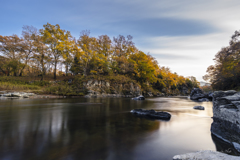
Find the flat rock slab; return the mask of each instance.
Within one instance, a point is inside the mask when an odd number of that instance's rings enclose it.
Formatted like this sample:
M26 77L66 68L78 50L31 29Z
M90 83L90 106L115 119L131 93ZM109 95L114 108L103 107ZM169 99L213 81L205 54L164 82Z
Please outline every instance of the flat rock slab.
M203 110L206 109L202 106L194 106L193 109L199 110Z
M137 109L136 109L132 109L134 110L131 110L131 113L141 116L143 116L154 119L157 119L170 120L171 116L171 114L167 112L157 112L154 110Z
M238 156L233 156L219 152L208 150L204 150L202 151L201 151L190 153L179 155L174 156L173 159L174 160L240 160L240 157Z

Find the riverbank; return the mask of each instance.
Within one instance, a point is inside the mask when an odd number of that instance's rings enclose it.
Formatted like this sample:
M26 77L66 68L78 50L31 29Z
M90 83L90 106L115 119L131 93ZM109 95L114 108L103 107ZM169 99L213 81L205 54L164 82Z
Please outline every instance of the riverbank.
M58 77L58 80L53 80L53 78L47 77L42 81L39 79L42 77L18 77L4 76L0 77L0 91L15 92L32 92L39 95L44 95L71 96L76 96L99 97L135 97L141 95L148 97L157 96L164 96L189 95L192 88L192 86L180 86L172 88L166 86L162 88L158 88L160 84L156 83L148 84L150 83L140 83L126 76L122 75L97 75L93 75L85 76L78 75L74 76L70 76Z

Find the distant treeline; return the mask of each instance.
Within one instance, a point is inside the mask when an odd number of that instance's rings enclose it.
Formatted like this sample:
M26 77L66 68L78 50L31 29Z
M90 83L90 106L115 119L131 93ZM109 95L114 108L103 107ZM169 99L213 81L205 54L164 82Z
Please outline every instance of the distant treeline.
M48 23L42 27L44 28L39 30L32 26L24 26L21 37L15 34L11 36L0 36L0 51L2 56L0 58L0 70L1 74L9 76L41 76L43 81L45 75L53 75L54 79L56 79L58 75L74 75L78 74L86 76L91 75L123 75L135 80L142 85L147 84L151 84L160 91L164 89L180 90L184 87L189 89L198 86L198 83L195 77L186 78L171 72L169 68L164 67L160 67L154 57L137 49L132 40L132 36L128 35L127 37L120 35L111 39L106 35L102 35L98 37L91 37L89 31L82 31L78 39L72 36L70 32L61 29L59 25L52 25Z
M213 65L209 66L207 70L208 74L206 74L202 79L209 80L212 84L213 89L218 90L222 90L235 89L239 90L240 88L240 31L235 31L235 32L232 36L228 46L223 48L216 54L214 59L215 63L215 65Z

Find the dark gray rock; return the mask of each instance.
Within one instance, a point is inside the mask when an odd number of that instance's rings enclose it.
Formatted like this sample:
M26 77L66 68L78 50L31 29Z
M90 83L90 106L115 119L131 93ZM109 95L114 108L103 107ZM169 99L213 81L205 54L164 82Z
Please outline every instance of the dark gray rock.
M220 138L226 142L232 145L235 149L240 151L240 135L239 137L240 129L240 110L239 112L240 104L240 93L233 90L229 90L231 91L217 91L213 93L213 120L214 120L211 126L211 133Z
M200 101L200 102L207 101L211 101L212 99L212 95L211 91L210 93L205 93L199 88L195 88L191 91L190 98L191 100Z
M157 112L154 110L137 109L132 109L134 110L131 110L131 113L135 114L139 116L143 116L148 118L157 119L170 120L171 116L172 115L167 112Z
M202 106L194 106L193 109L202 110L206 109Z
M210 100L207 98L202 98L197 100L200 102L208 101L207 102Z
M135 97L131 99L135 100L145 100L145 97L141 95L142 96Z

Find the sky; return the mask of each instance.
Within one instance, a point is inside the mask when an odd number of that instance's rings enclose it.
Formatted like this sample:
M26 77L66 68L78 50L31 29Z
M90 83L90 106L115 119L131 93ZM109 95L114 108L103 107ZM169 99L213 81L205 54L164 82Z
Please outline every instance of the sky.
M23 25L31 25L39 29L43 28L44 24L49 23L54 25L59 24L61 28L70 31L74 37L79 38L80 32L84 30L90 30L91 36L96 37L106 34L111 37L122 35L133 35L133 41L138 49L146 53L150 53L158 61L159 65L169 67L171 71L184 76L192 76L196 77L198 81L203 81L202 76L206 74L207 67L214 64L213 60L216 53L223 47L227 46L232 35L236 30L240 30L240 0L147 0L136 0L132 1L128 0L0 0L0 35L7 36L14 34L21 35Z

